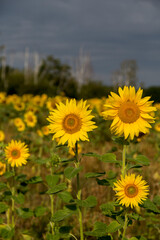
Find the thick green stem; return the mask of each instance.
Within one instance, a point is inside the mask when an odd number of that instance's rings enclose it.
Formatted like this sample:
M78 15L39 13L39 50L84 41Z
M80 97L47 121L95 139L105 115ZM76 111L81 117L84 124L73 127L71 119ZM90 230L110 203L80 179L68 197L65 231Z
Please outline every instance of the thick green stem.
M10 224L10 207L9 207L6 213L7 223L9 226ZM7 178L8 182L7 180L7 186L10 191L10 186L9 181ZM7 171L9 172L10 171L9 166L7 163Z
M124 240L126 232L128 221L128 217L126 212L125 216L125 220L123 230L122 240Z
M126 145L123 146L122 161L122 175L124 179L126 172ZM126 231L128 223L128 218L127 213L126 211L125 218L125 223L124 221L123 231L122 240L125 238Z
M50 195L51 203L51 219L53 217L54 213L54 196L52 195ZM50 221L52 222L50 222L51 226L52 235L54 235L54 222ZM53 175L53 169L52 164L50 165L51 169L51 175Z
M53 217L54 213L54 199L53 195L50 195L51 203L51 217ZM52 235L54 235L54 224L55 223L51 222L51 227Z
M125 177L126 171L126 164L125 166L126 162L126 145L123 146L122 160L122 176Z
M15 211L15 203L14 199L15 193L15 188L14 184L15 186L14 177L16 176L13 176L13 180L12 187L11 192L12 190L12 204L11 209L12 223L12 227L16 226L15 225L15 221L14 217ZM13 167L13 171L14 173L14 169Z
M79 216L78 220L79 218L80 232L80 240L84 240L83 227L82 211L81 207L78 207L78 212ZM79 174L77 174L77 199L80 200L81 200L81 191L80 187ZM76 141L75 148L75 152L76 164L78 168L79 166L80 162L79 164L78 153L78 144Z

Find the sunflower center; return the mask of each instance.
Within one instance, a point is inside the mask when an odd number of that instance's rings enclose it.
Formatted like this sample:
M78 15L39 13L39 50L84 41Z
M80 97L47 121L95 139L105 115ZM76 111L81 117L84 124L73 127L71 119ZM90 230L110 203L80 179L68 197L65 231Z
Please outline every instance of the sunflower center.
M29 116L28 119L28 121L32 122L33 120L32 116Z
M119 109L118 113L119 117L122 121L122 122L127 123L132 123L136 121L139 117L140 115L140 111L138 107L135 103L129 101L127 102L122 103Z
M0 172L4 170L4 166L1 166L0 168Z
M15 149L11 151L11 155L13 159L16 159L20 157L20 151L16 149Z
M63 125L63 129L68 133L72 134L79 131L81 128L82 123L80 117L74 114L68 114L64 119L62 125Z
M125 193L127 197L131 198L135 197L138 193L138 189L136 185L132 184L128 184L125 188Z

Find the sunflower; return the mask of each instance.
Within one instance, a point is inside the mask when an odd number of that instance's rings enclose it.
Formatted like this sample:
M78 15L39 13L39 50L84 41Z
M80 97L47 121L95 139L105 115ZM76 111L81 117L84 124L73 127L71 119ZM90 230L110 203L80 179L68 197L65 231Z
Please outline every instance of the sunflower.
M21 121L21 124L20 122L18 126L17 124L17 130L21 132L23 132L25 129L25 125L23 121Z
M24 142L11 140L11 144L10 142L6 148L5 147L5 152L6 158L8 161L8 163L10 163L12 167L17 166L15 167L22 166L23 163L25 165L27 163L26 159L28 158L30 154L29 155L29 150L27 146Z
M5 164L1 162L0 163L0 175L3 175L6 171L6 164Z
M17 127L23 122L21 118L15 118L14 121L14 125Z
M4 141L5 137L5 135L3 131L1 129L0 131L0 142L3 141Z
M143 89L142 91L140 87L137 92L136 94L135 89L135 88L130 86L129 88L125 86L123 90L119 87L118 91L120 95L114 94L116 93L111 92L111 97L110 95L105 106L105 110L103 113L104 118L108 119L112 119L113 121L110 128L111 128L111 132L115 133L115 134L120 136L124 134L125 140L129 137L132 141L135 135L137 138L140 132L145 133L147 133L147 129L151 127L150 123L154 123L154 119L151 115L152 111L156 111L156 108L151 105L154 101L149 101L150 97L148 97L142 98Z
M115 187L116 188L112 189L116 191L117 200L120 201L120 204L124 205L127 207L131 206L131 208L138 206L138 204L142 204L143 201L146 200L148 193L148 187L150 186L146 185L146 181L142 180L142 176L138 175L139 176L135 176L135 174L131 174L129 175L124 176L126 177L121 176L121 180L118 180L115 184L114 182Z
M28 127L34 127L35 126L37 122L37 118L35 114L33 112L29 111L30 112L26 112L24 115L24 120L26 123Z
M46 136L49 135L49 130L48 126L43 126L41 129L43 134Z
M160 121L158 122L156 122L154 126L154 129L158 132L160 132Z
M73 147L77 141L81 140L84 141L89 141L87 132L91 131L96 128L95 123L90 120L94 117L90 114L92 110L88 110L89 105L86 105L86 101L81 100L77 104L75 99L71 99L73 100L66 100L66 104L61 103L57 104L57 109L53 110L50 114L50 115L47 119L50 123L49 127L50 133L54 133L53 140L56 138L60 138L58 144L65 144L67 141L69 147Z
M19 111L23 111L25 107L25 106L24 102L20 101L22 102L17 102L13 105L15 109L15 110Z

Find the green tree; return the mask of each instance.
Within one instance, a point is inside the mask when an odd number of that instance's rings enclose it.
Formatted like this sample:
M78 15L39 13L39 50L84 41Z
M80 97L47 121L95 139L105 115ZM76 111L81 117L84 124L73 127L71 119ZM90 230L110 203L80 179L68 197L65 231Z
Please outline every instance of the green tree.
M39 70L39 74L38 74L40 81L48 80L50 84L50 86L55 86L57 89L57 94L61 92L62 91L64 91L66 83L72 78L71 73L71 68L67 64L63 64L59 59L55 58L52 56L48 56L47 58L43 60Z

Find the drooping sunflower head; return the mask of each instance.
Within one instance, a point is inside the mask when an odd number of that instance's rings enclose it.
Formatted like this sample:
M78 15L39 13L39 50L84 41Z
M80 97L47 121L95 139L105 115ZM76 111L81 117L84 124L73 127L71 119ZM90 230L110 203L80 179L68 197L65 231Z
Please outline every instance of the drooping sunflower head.
M123 90L119 87L118 91L119 95L112 92L111 91L111 96L108 97L108 99L107 104L103 107L105 107L105 111L103 113L104 118L108 119L112 119L113 121L110 128L112 132L119 136L124 135L125 139L129 137L132 141L135 135L137 138L140 132L144 133L145 134L147 133L147 129L151 127L150 123L154 123L154 117L150 114L157 110L156 109L156 108L152 106L153 101L149 101L150 97L146 97L142 98L143 89L142 91L140 87L137 92L135 92L135 88L130 86L129 88L125 86Z
M120 203L121 204L126 206L127 207L131 206L131 208L138 206L138 204L142 204L143 201L146 200L148 193L149 189L148 191L149 186L147 185L146 181L142 180L142 176L138 175L139 176L135 176L135 174L131 174L129 175L124 176L126 177L121 176L121 179L114 183L115 186L113 190L115 190L117 199Z
M29 155L29 150L27 146L26 144L25 146L25 143L20 141L16 141L12 140L5 149L6 160L7 158L9 165L10 163L12 167L17 166L15 167L22 166L23 163L25 165L27 162L27 158L28 158L30 154Z
M57 109L53 110L50 114L50 116L46 119L50 122L49 127L50 133L54 133L53 139L58 138L59 138L59 140L58 144L64 144L67 142L69 147L73 147L77 141L81 140L84 141L89 141L87 132L91 131L96 128L95 124L91 119L94 117L90 114L92 110L88 110L89 105L86 105L86 101L81 100L77 104L75 99L71 99L66 101L66 104L61 103L57 104Z

